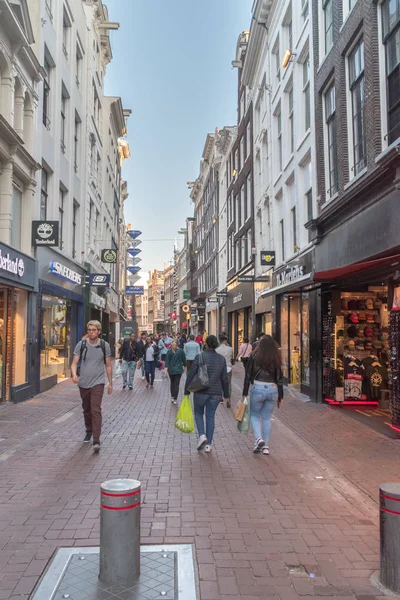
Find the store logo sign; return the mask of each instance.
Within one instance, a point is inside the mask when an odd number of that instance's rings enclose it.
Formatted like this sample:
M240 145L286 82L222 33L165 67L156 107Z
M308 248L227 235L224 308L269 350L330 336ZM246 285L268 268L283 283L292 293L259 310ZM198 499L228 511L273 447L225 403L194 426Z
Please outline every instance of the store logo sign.
M41 246L59 246L59 225L58 221L32 221L32 244L34 247Z
M81 285L82 281L82 277L80 274L57 262L54 261L50 263L50 267L49 271L54 275L71 282L76 285Z
M22 278L24 274L25 270L25 265L23 259L19 258L12 259L8 253L4 256L0 248L0 269L8 272L18 276Z
M233 297L233 304L235 304L241 302L243 299L243 295L244 294L240 293L239 294Z
M101 252L101 262L107 263L109 264L113 264L117 263L117 251L114 249L103 249Z
M282 273L276 275L276 285L278 286L285 285L297 280L305 274L305 270L303 265L298 265L300 266L295 266L287 270Z

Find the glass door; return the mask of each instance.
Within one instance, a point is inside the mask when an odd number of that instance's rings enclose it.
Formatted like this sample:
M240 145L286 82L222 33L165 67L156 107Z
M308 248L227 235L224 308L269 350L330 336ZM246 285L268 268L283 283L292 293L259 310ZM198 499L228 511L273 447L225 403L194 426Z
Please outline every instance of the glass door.
M7 296L5 288L0 288L0 402L4 402L6 398L5 391L5 380L6 382L5 373L6 358L7 330Z

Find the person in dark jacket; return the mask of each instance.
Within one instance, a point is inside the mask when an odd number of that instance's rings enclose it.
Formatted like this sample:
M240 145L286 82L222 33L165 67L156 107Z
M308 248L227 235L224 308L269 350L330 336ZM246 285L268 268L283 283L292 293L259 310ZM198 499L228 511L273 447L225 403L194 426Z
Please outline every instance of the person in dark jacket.
M201 451L204 447L206 452L211 452L215 425L215 414L222 397L225 401L229 395L228 387L227 366L224 356L216 353L216 349L219 345L216 336L210 335L206 339L204 352L200 355L196 356L186 380L185 389L185 395L189 394L190 385L192 381L199 369L200 362L200 358L207 367L209 382L207 386L200 391L194 393L194 415L199 438L197 450ZM206 413L206 427L204 427L204 410Z
M168 351L166 357L166 366L170 380L171 402L176 405L179 392L180 381L186 365L186 357L184 351L178 347L177 343L173 342L170 349Z
M270 454L268 445L271 427L271 415L276 404L280 406L283 395L283 383L281 367L281 359L278 345L270 335L264 335L259 341L256 348L250 357L245 376L243 392L243 397L247 397L250 385L252 384L250 399L250 419L255 439L253 453L261 452L265 455Z
M186 334L182 334L182 335L179 341L179 348L183 350L187 342L187 338Z
M145 378L145 360L144 356L147 340L147 334L146 332L142 332L139 341L138 339L138 343L140 350L140 360L141 366L142 380L146 379Z
M125 339L120 348L119 355L120 364L122 364L123 390L128 386L131 391L132 390L137 363L141 356L141 348L134 333L132 333L129 338ZM129 375L129 382L128 379L128 373Z

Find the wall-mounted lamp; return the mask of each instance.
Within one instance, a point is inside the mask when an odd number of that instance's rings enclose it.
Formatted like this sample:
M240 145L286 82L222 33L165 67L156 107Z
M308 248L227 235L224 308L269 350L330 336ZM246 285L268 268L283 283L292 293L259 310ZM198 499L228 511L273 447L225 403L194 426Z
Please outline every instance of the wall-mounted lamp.
M237 170L235 169L233 169L232 173L232 177L236 177L237 174Z
M213 218L212 221L213 224L216 224L217 220L216 218Z
M286 68L290 61L291 63L293 58L293 57L297 55L291 51L293 50L289 49L287 49L283 58L281 66L283 67L281 68Z
M198 254L198 250L195 250L194 253L197 254Z

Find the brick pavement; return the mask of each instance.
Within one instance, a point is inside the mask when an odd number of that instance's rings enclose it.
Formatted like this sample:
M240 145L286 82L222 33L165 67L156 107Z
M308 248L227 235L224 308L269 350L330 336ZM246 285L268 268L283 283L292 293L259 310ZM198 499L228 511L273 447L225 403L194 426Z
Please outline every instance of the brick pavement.
M238 435L231 412L222 406L218 409L215 448L211 455L197 454L195 437L182 434L173 427L176 408L170 403L167 382L156 382L154 390L145 390L142 380L136 380L134 392L122 391L118 381L116 393L104 401L104 442L100 455L93 455L90 447L82 445L83 423L75 386L66 383L21 405L0 407L0 490L0 600L27 600L56 547L95 545L99 542L98 486L105 479L124 476L140 479L143 488L142 539L144 543L193 543L195 547L201 600L284 600L333 598L366 600L379 599L381 594L371 585L369 577L378 567L377 505L365 492L365 474L357 480L352 462L348 463L341 444L348 443L352 453L351 461L359 460L359 471L365 470L365 442L384 449L386 467L392 469L383 437L357 422L338 414L340 434L327 421L326 410L289 399L274 419L270 458L251 455L252 437ZM337 461L326 458L327 448L336 449ZM242 373L240 364L235 369L235 381L239 383ZM338 444L326 437L339 437Z

